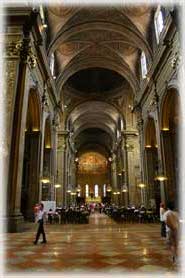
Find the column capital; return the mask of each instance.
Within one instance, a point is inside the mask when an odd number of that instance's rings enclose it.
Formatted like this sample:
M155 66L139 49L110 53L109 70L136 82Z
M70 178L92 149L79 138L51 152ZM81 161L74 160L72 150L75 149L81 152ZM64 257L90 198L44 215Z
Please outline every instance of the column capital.
M32 69L33 68L36 66L36 56L34 53L33 48L30 43L31 41L30 37L24 37L23 39L15 40L11 40L6 43L5 50L5 57L8 58L20 58L20 61L23 63L28 63Z
M67 137L68 136L70 132L67 130L58 130L57 134L58 132L58 136L62 136Z
M59 130L61 131L57 131L58 139L58 150L65 151L66 149L66 140L69 133L68 131L64 130Z
M137 131L138 130L123 130L122 133L123 137L125 138L137 136L139 135Z
M21 40L19 39L20 40L16 39L18 40L7 40L7 42L5 44L5 58L19 58L20 54L20 48Z

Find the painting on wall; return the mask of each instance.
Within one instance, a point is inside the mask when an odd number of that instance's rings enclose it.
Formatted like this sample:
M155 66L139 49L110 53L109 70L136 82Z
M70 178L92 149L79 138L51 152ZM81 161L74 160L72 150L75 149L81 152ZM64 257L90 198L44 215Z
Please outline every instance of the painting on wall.
M79 159L79 166L78 168L79 174L98 174L98 176L101 172L101 174L105 174L107 171L107 162L106 158L102 155L96 152L90 152L83 154Z

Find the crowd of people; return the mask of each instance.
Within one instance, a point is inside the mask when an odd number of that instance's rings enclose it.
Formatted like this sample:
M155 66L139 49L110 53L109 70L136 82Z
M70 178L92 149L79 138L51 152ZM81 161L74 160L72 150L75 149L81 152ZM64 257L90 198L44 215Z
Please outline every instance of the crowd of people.
M49 224L76 223L88 223L88 216L98 210L101 214L104 208L104 204L100 203L88 203L90 204L73 205L56 207L56 209L54 209L50 208L45 214L45 222ZM34 208L35 218L36 220L39 207L39 204L36 204Z
M125 206L118 206L114 204L110 204L112 205L106 205L104 211L104 212L118 222L136 222L143 223L158 222L159 220L159 215L156 210L156 208L152 207L147 208L142 204L137 206L133 205Z

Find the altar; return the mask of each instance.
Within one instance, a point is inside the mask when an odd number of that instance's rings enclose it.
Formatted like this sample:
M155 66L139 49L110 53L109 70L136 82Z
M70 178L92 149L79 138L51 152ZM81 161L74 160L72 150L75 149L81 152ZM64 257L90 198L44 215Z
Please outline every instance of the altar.
M99 197L91 197L93 198L89 197L86 197L85 202L88 203L101 203L101 197L97 196Z

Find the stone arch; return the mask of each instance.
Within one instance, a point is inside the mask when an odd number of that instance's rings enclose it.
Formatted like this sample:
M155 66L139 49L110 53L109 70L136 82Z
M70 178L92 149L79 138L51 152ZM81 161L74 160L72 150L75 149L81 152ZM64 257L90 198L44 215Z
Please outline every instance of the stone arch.
M45 148L52 148L52 139L51 128L51 124L50 117L48 117L45 122L45 129L44 138L44 142Z
M163 98L163 100L161 106L161 129L164 130L168 130L171 128L173 128L172 125L179 125L180 109L180 98L177 90L175 89L177 88L169 88Z
M29 94L28 104L27 113L26 126L26 130L36 131L40 131L41 121L41 109L40 100L38 94L36 90L31 88Z
M102 29L118 33L118 34L126 36L129 42L132 37L131 43L135 46L137 43L138 48L144 50L149 59L150 60L152 56L152 52L147 42L144 37L138 30L134 24L130 21L130 27L126 24L118 24L117 22L103 21L98 20L94 21L93 20L87 22L81 23L76 26L70 25L63 26L59 32L58 32L53 40L50 44L48 51L48 55L50 56L52 52L54 52L61 43L61 42L66 41L74 34L78 32L90 30L95 27L98 30L102 30Z
M57 88L59 92L61 91L62 87L68 79L71 76L77 72L84 69L95 67L106 68L114 71L118 73L125 78L131 87L135 95L139 89L139 84L134 75L127 64L123 61L110 59L110 57L105 57L101 56L101 57L92 56L90 57L85 55L85 57L82 52L79 55L75 56L65 68L63 72L58 76L57 81Z
M84 150L83 152L79 154L79 163L77 172L78 178L78 182L81 186L82 190L82 198L86 198L86 202L90 201L85 195L85 184L88 184L90 189L90 197L95 199L98 203L100 201L103 196L103 184L109 184L110 182L109 178L107 158L103 153L98 150ZM99 198L95 198L94 193L94 185L98 183L100 192L99 193Z
M25 136L24 151L23 170L22 175L21 198L21 211L25 219L30 220L34 219L33 211L33 207L39 200L39 187L40 165L40 159L41 137L41 106L38 91L32 87L29 92L27 110L26 121Z
M180 97L176 88L171 87L167 89L162 100L161 107L161 135L163 151L163 158L165 170L168 178L166 184L168 194L167 199L173 202L177 208L178 204L179 193L178 195L179 187L178 188L179 180L180 165L179 156L179 132L181 121Z
M144 166L145 172L146 190L148 197L148 206L152 205L150 204L155 204L157 212L159 210L160 202L161 202L160 185L159 181L155 180L156 174L157 176L158 166L158 148L157 144L156 127L154 119L155 118L149 117L148 118L145 125L144 132Z
M51 178L53 173L53 159L52 161L53 155L53 150L52 137L51 122L51 118L52 117L48 116L45 121L44 132L43 136L44 136L43 155L43 166L42 173L43 179L48 180L48 182L44 182L42 185L42 200L44 201L48 200L52 200L52 194L51 190L52 182Z
M153 118L149 117L147 120L145 127L145 132L144 134L145 138L144 143L145 141L145 145L146 149L148 146L148 148L152 147L156 147L157 143L156 134L156 130L155 123Z
M89 111L90 106L91 108L95 106L93 105L97 105L102 107L101 105L104 105L101 112L101 113L106 114L107 114L109 118L112 117L113 117L113 121L115 124L118 123L119 117L122 122L123 129L125 129L126 125L125 119L121 112L115 106L115 105L108 103L103 102L105 101L98 100L95 100L91 101L85 101L81 102L72 109L69 111L68 115L65 120L65 126L67 130L69 126L69 123L72 124L71 120L73 116L73 114L76 115L81 116L82 113L89 112ZM92 112L94 113L94 109ZM117 118L116 116L117 114ZM97 110L96 111L97 113Z

